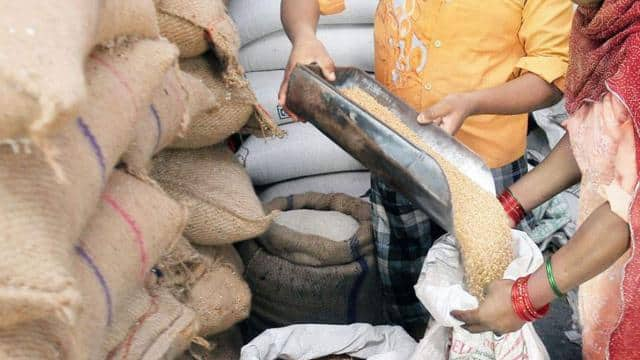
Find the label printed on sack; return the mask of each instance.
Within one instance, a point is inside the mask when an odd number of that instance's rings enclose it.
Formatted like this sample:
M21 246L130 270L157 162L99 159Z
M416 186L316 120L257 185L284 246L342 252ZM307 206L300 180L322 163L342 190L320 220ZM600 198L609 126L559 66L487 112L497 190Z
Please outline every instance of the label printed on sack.
M276 107L278 116L280 120L290 119L291 118L287 112L286 112L282 106L278 105Z

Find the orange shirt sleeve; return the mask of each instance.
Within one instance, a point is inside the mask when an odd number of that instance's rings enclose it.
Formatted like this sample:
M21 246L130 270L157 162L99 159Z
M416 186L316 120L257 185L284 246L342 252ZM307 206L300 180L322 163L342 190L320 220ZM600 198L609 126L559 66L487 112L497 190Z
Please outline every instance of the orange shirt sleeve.
M569 37L573 13L573 7L570 0L527 0L523 10L523 22L518 35L526 54L518 62L516 66L516 72L521 73L531 72L541 77L549 83L553 83L564 91L564 81L568 65Z
M323 15L331 15L340 13L345 10L345 0L318 0L319 5L320 9L320 13Z

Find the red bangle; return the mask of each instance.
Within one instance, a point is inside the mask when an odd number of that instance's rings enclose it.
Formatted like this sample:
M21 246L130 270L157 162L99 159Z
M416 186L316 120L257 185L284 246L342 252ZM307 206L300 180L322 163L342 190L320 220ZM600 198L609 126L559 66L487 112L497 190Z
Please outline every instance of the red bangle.
M524 218L526 214L524 208L519 202L513 195L509 189L505 189L498 197L498 199L505 211L509 217L516 225L520 223Z
M530 322L542 318L547 315L550 309L550 305L548 304L539 309L535 309L529 295L528 288L528 282L531 275L517 279L513 284L511 296L512 300L512 306L514 311L519 318L526 322Z

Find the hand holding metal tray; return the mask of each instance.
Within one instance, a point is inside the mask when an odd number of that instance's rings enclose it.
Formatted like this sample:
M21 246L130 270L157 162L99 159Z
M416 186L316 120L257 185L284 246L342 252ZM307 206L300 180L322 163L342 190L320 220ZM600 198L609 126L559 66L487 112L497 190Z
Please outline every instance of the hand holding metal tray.
M315 66L298 65L294 70L289 81L286 106L288 110L311 123L370 170L409 199L448 232L454 232L451 196L447 180L438 163L425 152L385 125L368 112L340 93L340 89L358 87L373 97L392 112L436 151L485 190L495 195L495 187L490 170L475 153L434 125L419 125L416 120L418 114L409 106L392 94L365 72L355 68L337 68L335 81L330 83L322 77L320 69Z

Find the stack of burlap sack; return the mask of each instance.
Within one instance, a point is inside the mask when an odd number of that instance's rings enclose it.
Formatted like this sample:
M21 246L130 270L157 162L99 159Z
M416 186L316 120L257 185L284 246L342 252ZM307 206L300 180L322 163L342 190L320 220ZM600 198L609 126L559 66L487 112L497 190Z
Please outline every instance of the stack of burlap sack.
M227 13L225 5L221 0L155 0L161 34L177 45L180 50L180 67L184 71L183 82L190 96L189 103L191 121L183 136L154 158L149 174L169 195L189 209L189 216L182 238L175 248L166 254L157 266L160 284L195 312L200 324L199 337L186 356L201 358L226 359L224 348L238 352L240 346L234 325L249 316L251 302L251 292L243 277L244 265L232 244L259 236L269 228L274 215L264 211L246 172L227 145L227 139L237 133L253 134L259 137L280 135L278 127L260 107L238 61L239 39L235 25Z
M0 358L44 358L89 359L112 358L147 359L176 358L194 342L213 347L197 337L224 332L249 313L250 293L243 279L240 259L231 247L190 248L182 236L204 245L222 245L256 236L267 228L272 216L265 215L248 177L229 150L218 144L242 128L264 136L277 131L260 111L238 64L235 30L221 1L88 0L48 3L28 0L5 3L0 15L2 53L0 61L0 247ZM189 272L182 282L173 265L187 263L196 257L200 272ZM204 57L180 61L183 55L198 55L211 47L212 51ZM189 150L167 150L153 163L152 156L169 147ZM167 191L149 176L153 164L153 174ZM176 171L190 179L166 175ZM220 335L220 342L238 338Z
M283 30L280 20L280 1L234 0L230 5L229 11L238 26L240 37L240 62L247 72L247 77L261 105L286 132L286 137L266 140L250 136L236 154L246 168L255 185L259 187L261 200L266 201L293 193L318 192L338 192L360 197L370 189L370 175L362 165L309 123L295 123L278 103L278 92L291 49L291 44ZM377 2L368 0L346 0L346 9L342 14L321 17L317 34L338 66L354 66L372 73L374 56L373 20Z

